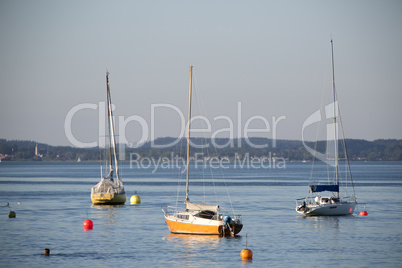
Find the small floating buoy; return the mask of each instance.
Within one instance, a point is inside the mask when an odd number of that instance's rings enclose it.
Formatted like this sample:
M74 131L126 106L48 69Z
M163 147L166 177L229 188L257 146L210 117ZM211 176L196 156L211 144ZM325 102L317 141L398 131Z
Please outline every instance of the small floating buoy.
M141 200L139 196L137 195L133 195L132 197L131 195L130 202L132 204L140 204L141 202Z
M252 259L253 255L252 251L249 249L243 249L240 254L242 260L248 260Z
M1 207L8 207L10 210L9 214L8 215L9 218L16 218L16 214L13 210L12 212L11 207L7 201L7 204L4 206L0 206Z
M10 210L9 214L8 215L9 218L16 218L16 213L15 212Z
M84 230L89 230L93 229L93 224L92 220L88 219L86 219L83 223Z
M44 250L44 255L50 255L50 249L46 248Z
M240 255L242 260L251 260L253 256L253 254L251 250L247 248L247 232L246 235L246 248L241 251Z
M364 210L360 212L360 216L367 216L368 215L367 211L364 211Z

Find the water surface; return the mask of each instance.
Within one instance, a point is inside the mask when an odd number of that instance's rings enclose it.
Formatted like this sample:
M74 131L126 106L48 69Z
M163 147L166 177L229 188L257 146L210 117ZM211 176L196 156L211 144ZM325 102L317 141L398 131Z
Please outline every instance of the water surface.
M14 219L8 219L9 208L0 208L0 267L135 267L243 267L316 267L320 266L353 267L402 267L402 193L402 163L351 163L359 203L366 203L367 217L357 215L344 217L302 217L294 211L295 199L303 197L308 193L307 185L311 167L311 163L287 163L284 169L248 168L231 167L214 173L212 177L198 165L191 167L190 199L195 202L206 200L212 203L218 201L223 211L241 213L244 227L239 236L234 238L176 235L170 234L164 221L162 208L168 205L183 206L185 188L182 170L175 168L168 169L130 168L129 162L121 166L123 180L128 198L136 192L140 195L142 202L139 206L127 204L119 207L93 207L90 198L90 188L98 182L100 177L99 162L0 162L0 206L4 206L8 201L18 216ZM254 257L251 263L240 261L240 252L245 246L245 234L248 234L248 246L253 252ZM94 221L94 230L84 231L82 224L87 217ZM43 248L51 248L50 256L43 256ZM365 207L360 204L357 213Z

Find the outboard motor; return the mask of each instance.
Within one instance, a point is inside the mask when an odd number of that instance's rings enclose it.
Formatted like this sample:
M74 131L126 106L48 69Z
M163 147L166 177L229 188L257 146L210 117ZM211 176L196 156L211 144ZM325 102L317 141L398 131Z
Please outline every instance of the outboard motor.
M234 233L233 232L231 226L232 222L232 218L229 216L225 216L223 219L224 227L223 225L225 237L226 235L226 230L229 230L230 234Z
M228 223L229 227L232 222L232 220L230 216L225 216L223 219L224 226L225 225L227 225Z

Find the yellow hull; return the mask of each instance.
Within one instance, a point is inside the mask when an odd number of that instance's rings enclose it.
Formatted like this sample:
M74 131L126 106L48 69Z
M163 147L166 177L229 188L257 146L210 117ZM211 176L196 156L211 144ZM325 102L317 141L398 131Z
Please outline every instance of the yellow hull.
M102 205L112 205L125 204L126 200L126 195L124 194L103 193L94 193L96 194L91 194L91 199L93 204Z
M169 219L165 217L166 222L170 231L170 232L178 234L192 234L213 235L221 235L223 226L221 225L203 225L184 222L174 221Z

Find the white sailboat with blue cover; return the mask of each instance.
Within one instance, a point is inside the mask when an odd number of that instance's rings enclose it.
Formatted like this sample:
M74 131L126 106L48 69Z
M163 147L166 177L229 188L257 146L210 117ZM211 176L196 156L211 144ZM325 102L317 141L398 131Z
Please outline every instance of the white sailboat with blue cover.
M332 85L332 94L333 102L325 106L325 118L332 122L326 125L327 138L326 141L326 153L317 152L317 146L313 149L303 142L307 150L314 155L313 164L309 186L309 195L304 198L296 199L296 211L306 216L336 216L349 215L353 214L357 203L353 183L343 130L338 101L335 89L334 67L333 42L331 39ZM319 110L308 118L303 126L303 132L306 125L322 121ZM314 177L316 170L320 170L321 173L326 175L325 179ZM327 165L318 165L314 163L317 158ZM324 143L322 142L318 147Z

